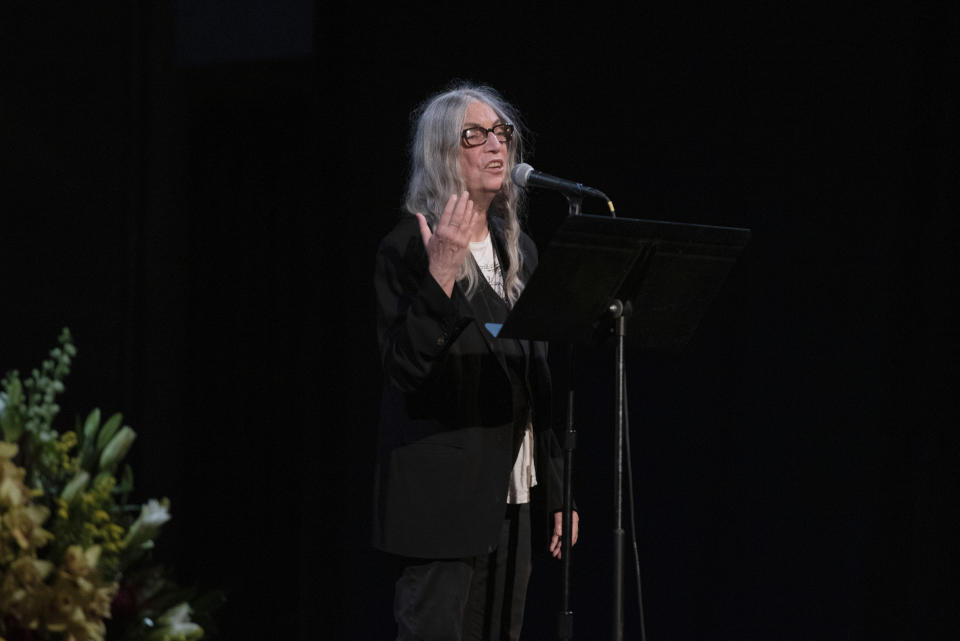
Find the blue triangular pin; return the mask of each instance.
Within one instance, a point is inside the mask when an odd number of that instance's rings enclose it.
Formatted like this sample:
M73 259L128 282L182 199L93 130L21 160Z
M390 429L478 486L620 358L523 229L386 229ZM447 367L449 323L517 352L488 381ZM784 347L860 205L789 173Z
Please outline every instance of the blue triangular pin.
M485 323L486 329L495 337L497 337L503 326L503 324L495 323Z

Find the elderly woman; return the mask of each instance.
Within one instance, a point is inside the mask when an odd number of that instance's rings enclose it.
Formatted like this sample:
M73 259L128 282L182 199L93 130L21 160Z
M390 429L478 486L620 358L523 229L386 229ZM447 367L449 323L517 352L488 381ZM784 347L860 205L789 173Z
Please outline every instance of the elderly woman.
M493 337L484 324L503 322L537 264L536 246L520 229L521 192L507 177L520 158L523 138L516 111L489 87L459 85L426 101L419 110L411 148L412 165L403 217L379 245L375 277L379 343L384 379L380 416L373 530L373 545L403 560L393 605L400 639L519 639L531 562L531 500L552 529L552 539L544 535L543 546L559 558L561 529L560 451L551 424L550 378L544 343ZM571 543L576 541L578 518L575 513Z

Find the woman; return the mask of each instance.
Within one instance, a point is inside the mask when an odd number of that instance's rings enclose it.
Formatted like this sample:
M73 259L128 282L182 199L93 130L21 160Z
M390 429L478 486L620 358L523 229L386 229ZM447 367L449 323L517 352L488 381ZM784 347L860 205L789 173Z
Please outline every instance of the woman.
M489 87L459 85L428 100L418 111L411 152L411 173L403 218L379 245L375 275L379 344L384 373L375 489L374 546L404 559L396 589L394 611L401 639L519 639L531 562L531 499L549 517L553 533L547 549L559 558L561 527L560 453L550 418L550 380L545 343L494 338L484 324L503 322L537 264L536 247L519 225L520 191L507 177L520 158L522 133L516 111ZM574 513L572 542L577 541L578 517Z

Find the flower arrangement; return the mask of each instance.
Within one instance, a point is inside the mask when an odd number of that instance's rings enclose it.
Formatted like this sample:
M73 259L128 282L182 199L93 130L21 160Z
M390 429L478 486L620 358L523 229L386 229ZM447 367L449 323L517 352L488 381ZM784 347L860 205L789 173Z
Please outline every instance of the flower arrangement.
M169 501L152 499L141 505L130 504L134 473L123 460L137 437L118 412L104 419L96 408L72 430L60 432L52 425L60 409L56 402L76 351L69 330L64 329L48 359L23 380L15 369L3 378L0 392L0 641L36 640L91 641L194 641L214 626L204 620L204 627L191 619L191 612L203 616L216 607L219 595L212 593L198 597L194 591L180 589L150 557L150 551L164 523L171 518Z

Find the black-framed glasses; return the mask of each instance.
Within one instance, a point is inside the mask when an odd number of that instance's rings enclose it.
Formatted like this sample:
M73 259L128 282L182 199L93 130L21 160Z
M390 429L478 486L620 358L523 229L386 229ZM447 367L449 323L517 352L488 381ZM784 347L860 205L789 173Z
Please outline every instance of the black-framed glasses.
M514 130L514 125L504 123L496 125L492 128L488 129L478 126L471 127L463 130L461 136L464 146L469 147L474 147L484 144L487 140L489 134L493 133L501 144L505 144L511 141Z

